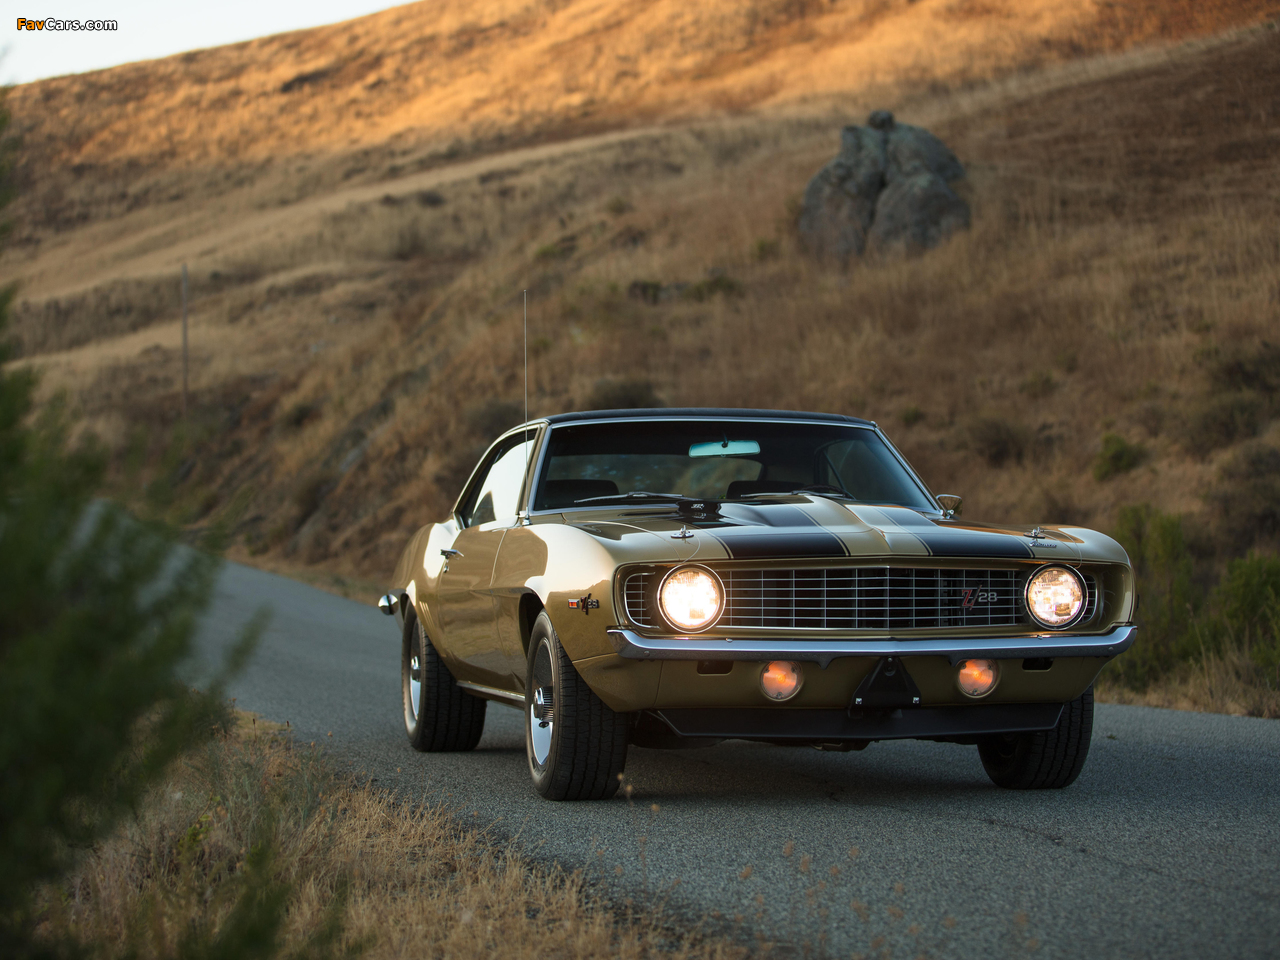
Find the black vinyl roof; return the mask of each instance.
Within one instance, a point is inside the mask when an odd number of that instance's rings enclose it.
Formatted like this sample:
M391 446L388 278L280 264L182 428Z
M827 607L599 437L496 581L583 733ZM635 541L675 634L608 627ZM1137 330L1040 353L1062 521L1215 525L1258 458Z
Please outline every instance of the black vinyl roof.
M573 412L549 416L544 419L552 425L567 423L620 419L678 419L685 418L696 419L799 420L836 422L868 426L874 426L873 421L837 414L779 410L735 408L640 408Z

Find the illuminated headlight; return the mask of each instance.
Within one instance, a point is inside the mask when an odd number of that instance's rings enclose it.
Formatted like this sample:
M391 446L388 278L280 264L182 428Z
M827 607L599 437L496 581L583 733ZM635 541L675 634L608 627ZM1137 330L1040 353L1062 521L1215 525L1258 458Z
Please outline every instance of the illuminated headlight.
M693 632L707 629L717 620L723 608L724 592L721 582L712 572L702 567L687 566L675 569L664 578L658 592L659 603L665 617L670 624L680 630Z
M1036 621L1047 627L1062 628L1074 622L1083 611L1085 600L1084 584L1078 574L1064 566L1043 567L1028 580L1025 596L1027 608Z

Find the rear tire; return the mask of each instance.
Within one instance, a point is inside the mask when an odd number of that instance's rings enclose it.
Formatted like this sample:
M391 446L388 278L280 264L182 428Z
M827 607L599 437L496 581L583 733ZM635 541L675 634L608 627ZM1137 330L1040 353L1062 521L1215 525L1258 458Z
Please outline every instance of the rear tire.
M1053 789L1066 787L1076 780L1087 758L1091 740L1093 713L1093 689L1091 685L1080 697L1064 706L1057 726L1053 730L987 737L979 743L979 754L987 774L996 785L1010 789Z
M436 651L412 609L406 619L402 647L402 702L407 736L414 749L423 752L455 752L473 750L482 737L487 703L458 687L455 679Z
M629 715L616 713L601 701L583 680L563 650L548 615L542 611L535 623L530 638L525 701L526 746L530 771L536 792L550 800L606 800L616 794L625 765L629 728Z

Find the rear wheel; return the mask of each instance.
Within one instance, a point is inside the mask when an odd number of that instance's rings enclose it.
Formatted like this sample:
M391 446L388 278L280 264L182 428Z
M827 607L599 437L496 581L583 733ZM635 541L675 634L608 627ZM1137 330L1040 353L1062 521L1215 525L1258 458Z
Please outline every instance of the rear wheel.
M536 620L531 635L526 683L525 710L526 744L530 771L536 791L549 800L607 799L616 794L625 765L628 735L628 715L613 712L584 682L561 647L548 615L543 611Z
M1087 758L1091 740L1093 711L1093 690L1091 686L1082 696L1064 706L1057 727L1046 731L990 736L979 743L979 753L984 767L991 780L999 786L1012 789L1041 789L1066 787L1076 780Z
M483 732L487 701L471 695L456 685L455 679L441 659L414 613L410 612L406 620L402 646L402 699L406 732L413 747L422 752L451 752L472 750L478 743Z

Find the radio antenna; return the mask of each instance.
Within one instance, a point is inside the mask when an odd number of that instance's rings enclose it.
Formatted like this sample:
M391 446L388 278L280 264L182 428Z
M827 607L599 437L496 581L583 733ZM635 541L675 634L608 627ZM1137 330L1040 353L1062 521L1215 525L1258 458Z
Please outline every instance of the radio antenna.
M523 290L524 300L524 322L523 326L524 338L524 397L525 423L528 424L528 378L527 323L527 289Z

